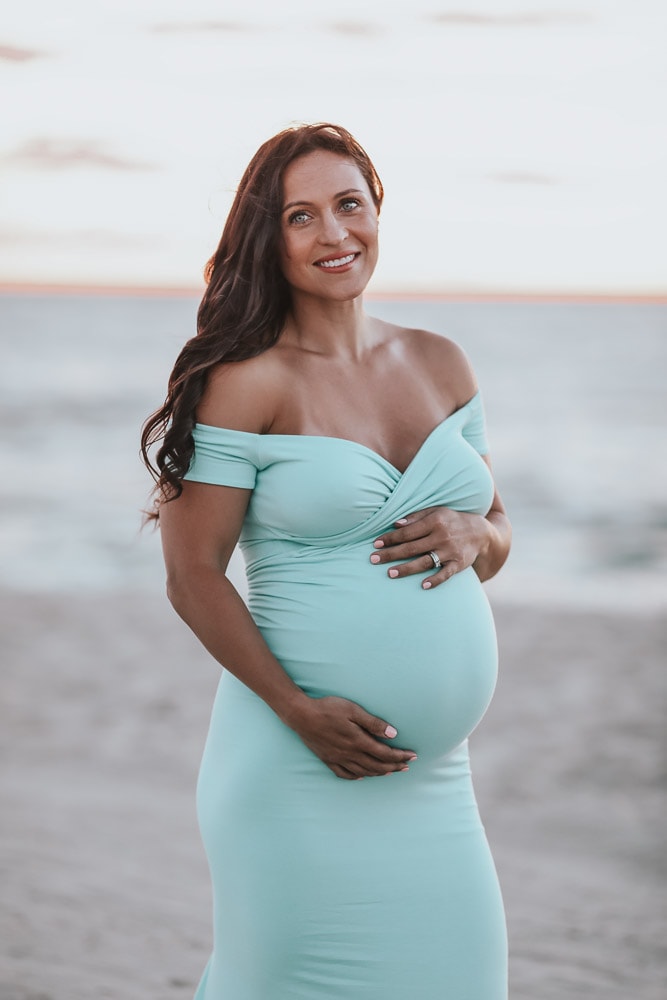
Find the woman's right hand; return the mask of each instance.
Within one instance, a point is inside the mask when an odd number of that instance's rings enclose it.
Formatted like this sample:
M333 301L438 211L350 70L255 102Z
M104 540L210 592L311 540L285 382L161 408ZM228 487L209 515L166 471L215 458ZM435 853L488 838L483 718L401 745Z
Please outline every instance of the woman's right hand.
M297 715L287 723L299 736L307 747L340 778L351 780L408 770L409 763L417 757L414 751L394 748L381 741L396 738L397 730L384 720L370 714L355 702L335 696L328 696L320 698L307 698L301 702Z

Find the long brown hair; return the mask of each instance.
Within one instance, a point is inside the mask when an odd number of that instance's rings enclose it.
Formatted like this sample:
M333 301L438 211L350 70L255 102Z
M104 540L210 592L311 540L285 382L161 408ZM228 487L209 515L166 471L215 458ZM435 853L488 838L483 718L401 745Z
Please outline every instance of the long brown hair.
M253 157L240 182L219 243L204 272L207 287L197 313L197 334L182 347L169 379L167 394L163 405L146 420L141 434L141 455L155 481L154 505L148 519L158 519L160 505L178 497L194 451L193 432L197 404L201 399L210 370L219 363L243 360L260 354L275 344L284 326L290 306L290 289L279 267L278 245L282 204L282 182L285 169L294 160L315 150L326 150L353 160L359 167L379 212L384 194L380 179L367 153L345 128L328 123L288 127L264 143ZM150 452L157 443L162 442L152 463Z

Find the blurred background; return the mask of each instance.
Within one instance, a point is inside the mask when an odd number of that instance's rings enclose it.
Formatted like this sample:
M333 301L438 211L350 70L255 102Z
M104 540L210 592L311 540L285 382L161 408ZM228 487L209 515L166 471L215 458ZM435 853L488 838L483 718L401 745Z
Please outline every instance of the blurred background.
M168 372L180 346L193 332L203 266L217 242L236 184L257 146L276 131L297 121L333 120L353 130L372 155L386 186L380 262L370 290L370 311L450 335L468 349L485 395L497 475L519 530L502 592L591 601L663 602L667 550L667 464L650 459L660 452L664 407L667 200L661 192L667 170L667 142L662 128L667 72L663 55L667 10L658 0L583 2L566 8L495 0L483 6L341 0L330 13L298 0L278 9L264 2L63 2L56 17L46 3L28 0L6 15L0 65L3 99L0 300L4 348L1 403L13 432L3 443L3 457L12 474L5 486L2 578L8 586L153 586L160 555L149 537L136 541L137 516L149 483L133 456L139 423L162 399Z
M667 560L666 372L667 368L667 201L664 196L667 7L658 0L588 0L574 3L341 1L331 8L305 2L101 0L25 1L4 13L0 47L0 413L2 417L0 559L5 708L2 740L22 765L3 780L7 803L1 828L12 892L1 919L0 996L5 1000L71 1000L120 996L188 998L209 947L207 888L191 800L216 671L166 607L158 534L139 530L150 482L137 457L140 424L163 399L168 373L182 343L193 334L203 265L216 246L237 182L259 143L292 122L330 120L351 129L369 152L385 184L381 258L366 301L370 313L451 336L468 350L485 398L495 471L516 531L511 561L487 589L497 611L504 680L478 738L478 789L508 901L515 1000L658 998L667 929L656 896L661 793Z

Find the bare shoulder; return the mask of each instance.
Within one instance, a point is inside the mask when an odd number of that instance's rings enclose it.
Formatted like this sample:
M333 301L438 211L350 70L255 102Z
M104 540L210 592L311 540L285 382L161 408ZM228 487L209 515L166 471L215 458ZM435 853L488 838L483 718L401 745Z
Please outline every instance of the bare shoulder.
M477 392L477 381L471 364L464 350L454 341L442 335L420 329L405 329L401 338L405 346L406 359L409 353L411 363L424 372L425 377L433 381L434 385L451 396L459 407L464 404Z
M272 423L276 409L280 380L280 363L273 351L269 350L260 355L240 361L223 363L214 367L209 373L205 389L196 411L197 422L204 424L255 433L263 433Z

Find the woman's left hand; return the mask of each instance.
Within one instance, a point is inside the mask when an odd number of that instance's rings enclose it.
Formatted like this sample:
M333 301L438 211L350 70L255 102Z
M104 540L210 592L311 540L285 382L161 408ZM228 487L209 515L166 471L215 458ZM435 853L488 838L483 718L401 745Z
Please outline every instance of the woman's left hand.
M374 541L375 550L369 559L375 564L385 564L403 560L400 565L391 567L387 572L390 577L397 578L434 571L422 581L422 588L429 589L438 586L456 573L472 565L489 538L489 524L484 516L472 513L461 512L445 507L438 506L426 508L400 519L394 529L383 534ZM430 552L436 553L442 567L437 569Z

